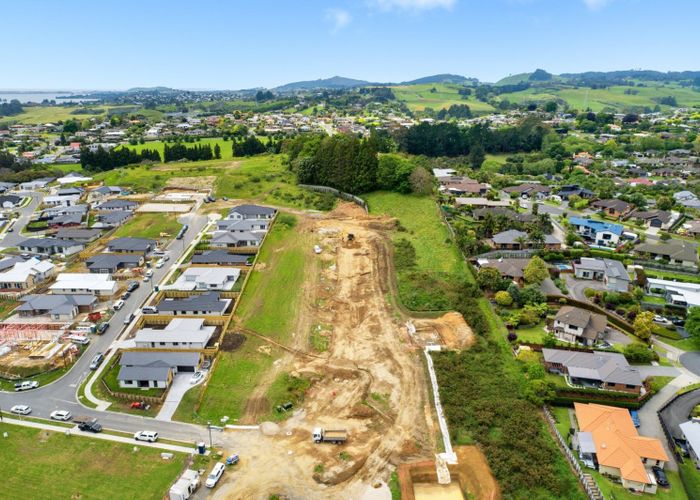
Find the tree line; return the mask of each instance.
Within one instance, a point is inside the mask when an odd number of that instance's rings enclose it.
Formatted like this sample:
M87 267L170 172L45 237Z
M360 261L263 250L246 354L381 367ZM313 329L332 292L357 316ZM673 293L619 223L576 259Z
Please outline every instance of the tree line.
M160 153L154 149L144 149L140 152L136 152L135 150L125 147L114 148L110 150L105 150L101 145L96 150L92 151L86 147L81 148L80 158L82 167L87 170L94 171L106 171L131 164L135 164L145 160L156 162L160 162L161 158Z
M221 158L220 149L217 143L213 151L210 144L196 144L191 147L188 147L184 144L180 143L176 143L172 145L164 144L164 150L163 161L166 162L176 161L184 159L191 161L197 161L217 159Z
M12 116L23 113L23 108L19 100L14 99L9 102L0 103L0 116Z

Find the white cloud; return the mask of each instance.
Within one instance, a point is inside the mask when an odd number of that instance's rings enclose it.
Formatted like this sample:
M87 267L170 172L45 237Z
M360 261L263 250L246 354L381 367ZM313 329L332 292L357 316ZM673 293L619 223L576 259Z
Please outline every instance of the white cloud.
M331 32L336 33L341 30L348 25L352 21L352 17L348 11L341 9L330 8L332 9L326 9L325 14L326 20L330 22L332 26Z
M447 9L451 9L455 4L457 0L374 0L374 3L382 9L387 10L395 9L411 11L418 11L429 10L438 8Z
M597 10L603 7L608 4L611 0L583 0L584 4L590 9L593 10Z

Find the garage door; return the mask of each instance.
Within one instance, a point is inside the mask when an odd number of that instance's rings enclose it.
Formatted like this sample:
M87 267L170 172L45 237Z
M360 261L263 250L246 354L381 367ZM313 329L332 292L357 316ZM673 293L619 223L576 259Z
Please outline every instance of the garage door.
M193 366L178 366L176 367L178 372L193 372L195 371L195 367Z

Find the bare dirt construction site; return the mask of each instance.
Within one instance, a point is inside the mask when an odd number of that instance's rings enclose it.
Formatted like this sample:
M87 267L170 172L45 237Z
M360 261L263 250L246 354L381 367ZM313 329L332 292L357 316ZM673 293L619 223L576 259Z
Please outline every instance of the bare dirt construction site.
M409 319L391 304L393 272L387 231L395 227L392 219L367 216L363 210L353 204L344 204L325 217L302 216L297 230L307 232L322 249L317 273L308 273L304 287L304 300L298 312L297 331L289 348L294 349L275 361L275 371L284 370L313 381L302 406L287 420L278 424L262 423L262 431L235 431L222 434L227 451L241 451L241 463L223 478L225 482L215 491L214 498L267 498L274 494L288 498L391 498L386 484L392 471L402 462L435 459L438 435L421 346L434 340L454 348L464 348L470 344L472 332L459 314L451 314L435 320L421 319L414 335L409 334L406 323ZM344 445L313 444L310 431L316 427L348 429L348 440ZM327 351L311 351L308 334L315 325L326 325L329 341Z

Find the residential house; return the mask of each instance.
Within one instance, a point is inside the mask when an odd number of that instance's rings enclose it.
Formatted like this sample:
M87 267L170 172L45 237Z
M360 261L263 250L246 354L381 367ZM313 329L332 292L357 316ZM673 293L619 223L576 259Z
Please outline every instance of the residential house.
M88 202L94 202L103 200L110 196L118 195L122 194L122 189L117 186L108 186L104 185L90 191L88 195Z
M47 260L42 260L35 257L27 260L22 259L14 262L12 267L4 269L0 272L0 289L4 291L21 290L27 290L48 279L53 275L55 267L51 261Z
M55 321L72 321L78 314L92 311L97 303L97 299L94 295L82 294L72 294L68 295L56 294L35 294L33 295L26 295L18 299L22 303L15 310L20 316L27 317L43 316L46 315Z
M19 196L11 195L0 195L0 207L7 209L11 209L17 207L21 202L23 198Z
M697 237L700 236L700 220L691 220L686 222L682 224L682 231L683 233L693 237Z
M25 182L19 184L19 189L23 191L33 191L39 189L45 188L49 184L55 180L55 178L49 177L45 177L43 178L35 179L31 181Z
M242 247L255 247L260 246L266 233L261 231L253 232L238 232L234 233L226 231L215 231L209 241L210 247L217 248Z
M562 200L568 201L570 197L575 195L583 199L589 199L594 197L595 193L585 188L583 188L575 184L570 185L565 185L561 187L557 194Z
M635 210L630 213L629 218L630 219L643 222L648 228L656 228L664 230L668 230L678 219L680 213L655 209L645 211L639 210Z
M574 272L575 278L602 281L606 284L606 288L610 291L624 292L628 291L631 283L631 279L623 263L613 259L602 259L581 257L579 261L573 263Z
M113 274L122 269L132 269L140 267L144 265L144 256L139 254L118 254L100 253L89 257L85 262L90 273L109 274Z
M624 488L637 492L656 493L657 484L652 469L655 466L663 468L669 459L659 439L639 436L629 412L626 408L613 407L595 404L574 403L574 409L579 428L572 441L573 448L579 452L585 462L592 463L601 474L619 478Z
M477 259L477 265L479 269L486 268L493 268L497 270L503 278L519 283L524 283L524 270L530 261L530 259L525 258L521 259L515 258L502 258L494 260L481 258L483 259Z
M486 194L490 187L488 184L483 184L473 179L461 176L450 176L437 179L440 184L439 191L445 193L457 196L458 195L467 195L482 196Z
M99 237L102 232L98 229L61 229L56 232L55 237L62 239L70 239L82 243L88 243L93 241Z
M96 209L103 212L115 211L134 210L140 205L135 201L119 199L114 199L112 200L104 201L97 206Z
M672 194L676 202L688 208L700 208L700 199L693 193L689 191L682 191Z
M133 211L124 210L114 212L98 213L96 214L95 221L92 227L95 228L112 228L120 226L125 222L133 215Z
M517 230L509 230L493 235L492 240L494 249L507 250L520 250L530 248L537 246L529 239L528 233ZM552 235L545 235L543 246L547 249L561 249L561 241Z
M694 283L653 278L648 278L645 287L648 294L658 296L664 297L668 304L687 308L694 307L700 307L700 284Z
M211 291L179 299L171 299L167 298L163 300L157 305L158 313L165 315L198 315L223 316L227 308L231 301L230 299L220 299L220 292Z
M194 264L227 266L225 265L249 265L251 257L250 255L232 254L224 250L209 250L201 253L193 255L191 263Z
M64 196L53 195L44 197L42 201L43 204L51 207L64 206L71 206L79 204L80 200L80 195Z
M647 242L638 244L635 248L635 252L642 257L647 257L655 260L666 261L670 264L678 265L684 267L693 268L697 268L698 248L696 244L679 240L672 240L674 241L662 242L656 244Z
M472 211L472 217L476 220L480 221L489 216L494 218L505 217L510 220L523 223L531 223L537 221L537 215L530 213L519 213L509 208L501 207L492 207L490 208L486 208L476 209Z
M632 210L632 205L624 201L616 199L606 199L593 202L591 206L605 213L606 216L617 219L624 217Z
M475 208L496 207L509 207L512 203L508 200L489 200L485 198L479 197L472 198L464 197L457 197L455 200L455 205L458 207L463 206Z
M266 219L245 219L241 220L225 219L216 222L217 226L217 231L225 231L238 233L262 231L267 231L269 227L270 221Z
M241 273L240 269L233 267L201 267L197 266L187 268L177 279L173 284L163 286L162 289L167 290L191 291L198 290L211 290L228 291L233 288Z
M57 182L62 185L67 184L88 182L93 179L90 177L84 176L76 172L72 172L61 178L56 179Z
M81 196L84 192L83 188L75 187L71 187L67 188L60 188L56 190L56 196L63 197L68 197Z
M7 182L0 182L0 193L4 193L14 188L16 185L15 183Z
M551 329L555 337L565 342L574 343L580 343L584 345L593 345L601 338L607 326L607 318L603 315L591 312L586 310L571 306L563 306L557 313L552 324Z
M168 389L176 373L193 373L199 368L203 360L203 354L194 351L172 352L150 350L146 351L124 351L119 359L120 368L117 378L120 388L155 388Z
M216 326L204 326L204 319L188 318L175 318L169 322L165 328L143 328L137 331L134 338L135 347L138 349L167 349L190 350L200 350L206 348L211 338L215 335Z
M262 206L246 204L232 208L228 213L227 219L237 220L250 219L267 219L269 220L273 219L277 211L276 209Z
M110 275L106 274L80 273L59 273L54 284L50 285L50 289L53 293L60 294L90 294L102 297L108 297L113 295L118 291L118 286L117 282L111 279Z
M532 198L539 200L547 199L551 192L551 188L540 184L532 183L524 183L519 185L507 187L501 190L509 196L514 194L521 198L529 199Z
M19 243L18 248L22 251L51 256L54 255L71 255L82 250L84 246L83 244L73 240L67 240L56 238L49 237L45 238L29 238Z
M88 213L88 209L87 205L79 204L80 205L68 206L57 206L45 209L41 215L41 220L50 220L57 217L69 215L75 215L83 217Z
M109 241L107 247L109 252L122 253L129 253L140 254L145 256L156 248L156 241L151 239L127 237L123 237L121 238L117 238Z
M567 376L572 384L604 390L641 394L643 383L640 373L637 369L631 367L624 356L619 353L597 351L593 352L581 352L559 349L542 348L544 366L548 371Z
M569 221L574 231L588 241L599 246L616 246L624 229L622 225L595 220L577 217L569 217Z
M685 441L687 450L691 460L695 463L696 468L700 468L700 420L696 418L692 418L691 420L681 423L679 426L682 436Z

